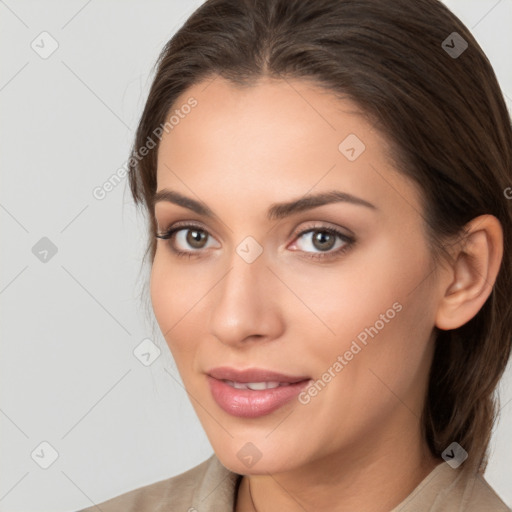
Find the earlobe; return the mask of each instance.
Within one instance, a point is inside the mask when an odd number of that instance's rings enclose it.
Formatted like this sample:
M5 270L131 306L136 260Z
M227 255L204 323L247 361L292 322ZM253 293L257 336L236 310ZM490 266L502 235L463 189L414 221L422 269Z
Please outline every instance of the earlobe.
M503 234L500 222L497 218L491 215L482 215L474 219L466 225L465 235L458 247L446 274L446 278L439 281L441 296L437 311L435 324L439 329L446 330L455 329L465 324L475 316L484 304L491 292L497 277L503 254Z

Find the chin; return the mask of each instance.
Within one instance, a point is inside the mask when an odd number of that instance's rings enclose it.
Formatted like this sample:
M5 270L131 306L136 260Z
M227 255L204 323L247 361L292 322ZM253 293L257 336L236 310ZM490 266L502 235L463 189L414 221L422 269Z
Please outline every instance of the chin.
M272 474L290 471L303 463L297 459L297 453L292 450L287 449L286 451L281 450L273 443L264 440L253 442L242 439L235 439L228 443L223 443L221 447L213 445L215 453L222 464L229 470L239 474L249 475Z

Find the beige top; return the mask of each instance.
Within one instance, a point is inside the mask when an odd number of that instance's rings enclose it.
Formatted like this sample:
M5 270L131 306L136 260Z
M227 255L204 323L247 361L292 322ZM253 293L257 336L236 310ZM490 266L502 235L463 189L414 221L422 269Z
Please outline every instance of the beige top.
M241 476L226 469L214 454L201 464L179 475L131 491L80 511L80 512L233 512L236 500L236 495ZM407 498L390 512L511 512L482 476L463 478L459 469L453 469L446 463L441 463L421 482Z

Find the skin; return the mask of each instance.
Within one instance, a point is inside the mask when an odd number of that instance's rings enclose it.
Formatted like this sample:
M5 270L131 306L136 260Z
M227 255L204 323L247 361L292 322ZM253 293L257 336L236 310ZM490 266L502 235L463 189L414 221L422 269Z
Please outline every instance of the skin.
M433 351L433 328L452 329L464 324L478 312L491 291L502 256L502 234L498 220L491 216L477 217L469 227L468 243L451 245L452 261L436 266L426 239L419 189L395 169L387 154L387 141L358 111L355 105L307 82L263 79L248 88L240 88L219 77L190 87L174 104L177 109L192 95L199 104L160 140L156 190L171 189L206 204L215 214L211 219L165 200L155 203L155 216L161 233L179 221L192 221L209 235L203 246L187 244L186 229L174 239L174 248L195 253L191 259L178 257L172 250L172 240L158 240L151 276L151 297L155 315L197 414L219 460L229 469L243 475L236 506L237 512L254 510L248 490L258 511L293 510L387 512L400 503L441 460L433 457L422 437L420 419ZM270 414L255 419L233 417L222 410L211 397L205 371L217 366L256 367L319 379L365 328L373 325L396 302L403 307L306 406L294 400ZM345 191L374 205L375 209L345 202L324 205L270 222L265 215L270 205L329 190ZM334 227L356 239L337 258L311 259L308 254L326 254L310 234L297 234L312 228ZM355 134L367 147L355 161L349 161L337 147L350 134ZM235 250L248 235L254 238L264 251L253 263L247 263ZM248 442L252 442L263 456L249 469L236 454ZM346 242L337 238L331 253Z

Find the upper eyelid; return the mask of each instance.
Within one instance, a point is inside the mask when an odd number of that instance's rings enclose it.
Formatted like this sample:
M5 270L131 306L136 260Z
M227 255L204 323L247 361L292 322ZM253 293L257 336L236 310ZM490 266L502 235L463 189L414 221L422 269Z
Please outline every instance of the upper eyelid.
M171 231L177 231L181 229L189 229L194 228L202 230L206 232L211 235L210 230L202 226L200 222L196 223L193 221L178 221L162 229L159 228L158 222L157 221L156 234L165 234Z
M205 227L201 221L191 220L183 220L170 223L169 226L163 229L159 229L159 222L155 219L157 233L164 233L175 228L181 227L185 228L190 227L195 227L212 234L210 228ZM311 229L322 229L320 228L329 229L333 229L339 231L346 231L346 237L355 237L353 231L346 227L340 226L335 223L327 221L308 221L318 225L312 226L298 230L293 230L294 233L299 233ZM301 221L299 225L309 222L307 221Z

